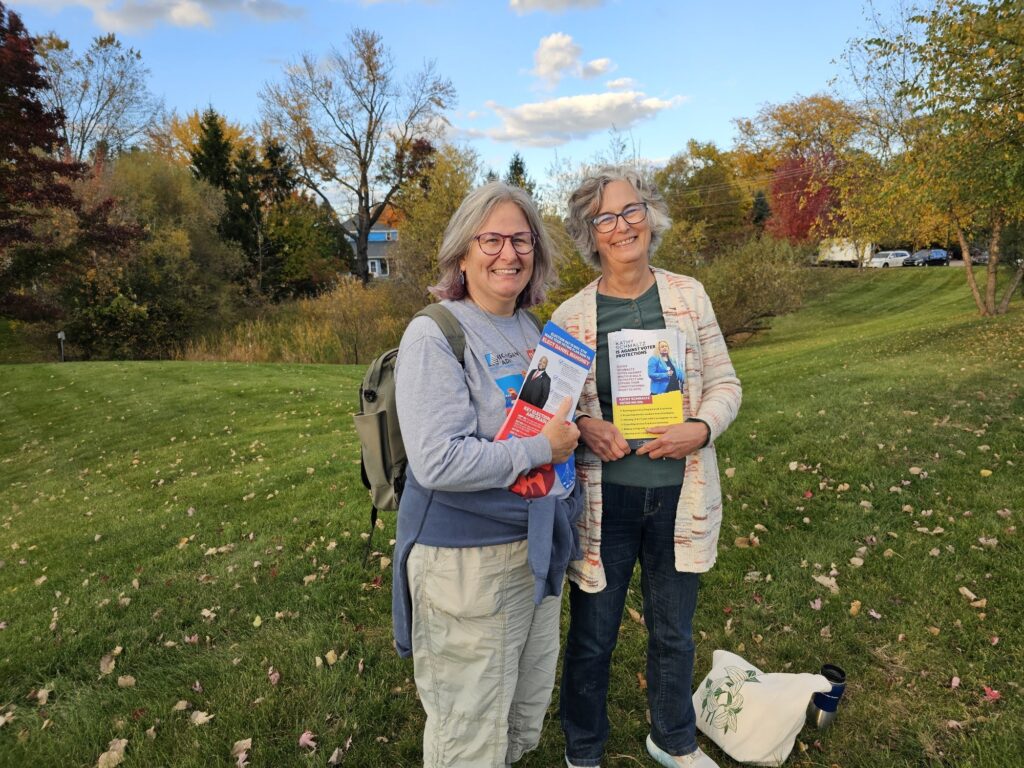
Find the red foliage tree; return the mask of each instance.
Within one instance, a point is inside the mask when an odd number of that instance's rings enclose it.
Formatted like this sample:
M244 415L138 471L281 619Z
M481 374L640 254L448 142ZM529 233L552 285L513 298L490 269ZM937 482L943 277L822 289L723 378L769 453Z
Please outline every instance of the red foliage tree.
M3 253L12 244L32 237L32 223L39 209L46 207L75 207L75 198L68 181L81 173L83 167L54 159L61 148L58 126L63 116L44 107L38 95L49 86L40 71L33 42L17 14L9 10L0 1L0 275L3 271Z
M770 188L770 206L772 214L764 228L771 234L794 244L805 242L815 235L827 234L836 197L835 192L829 182L834 164L832 157L792 155L775 169Z

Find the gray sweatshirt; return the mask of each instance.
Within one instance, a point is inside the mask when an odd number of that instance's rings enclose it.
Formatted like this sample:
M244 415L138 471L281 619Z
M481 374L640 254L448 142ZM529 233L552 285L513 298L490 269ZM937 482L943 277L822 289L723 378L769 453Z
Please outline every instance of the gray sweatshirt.
M429 490L462 491L507 488L526 470L551 462L551 446L545 436L491 442L504 420L510 392L517 394L540 335L531 320L519 311L509 318L486 314L469 301L444 301L444 305L458 318L466 337L464 371L439 327L427 316L411 321L401 341L396 370L396 395L398 414L410 468L420 485Z
M407 558L415 543L440 547L476 547L528 540L528 563L534 578L534 601L560 594L568 561L581 556L576 524L582 509L582 489L578 482L570 496L526 499L506 489L526 470L551 462L551 447L545 435L492 442L505 417L506 407L521 387L529 359L540 338L533 321L517 312L511 319L486 315L472 303L447 301L443 303L458 318L466 336L464 371L439 328L428 316L413 320L402 337L396 371L396 397L401 430L409 462L397 523L392 606L395 647L403 658L412 654L411 599L406 573Z

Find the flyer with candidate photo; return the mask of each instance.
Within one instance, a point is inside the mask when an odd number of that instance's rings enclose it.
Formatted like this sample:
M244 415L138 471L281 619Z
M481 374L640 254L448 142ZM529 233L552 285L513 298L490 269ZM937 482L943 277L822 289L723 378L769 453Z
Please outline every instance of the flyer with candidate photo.
M611 376L613 422L633 450L657 437L647 431L649 427L679 423L683 421L685 380L685 338L680 330L673 328L653 330L624 330L608 334L610 372Z
M571 402L569 413L574 413L588 373L596 355L595 350L581 343L558 326L549 321L545 326L516 399L496 437L497 440L536 436L550 420L561 402L568 396ZM568 496L575 483L575 460L571 455L567 461L557 465L550 464L535 468L520 476L509 489L527 498L535 498L547 495Z

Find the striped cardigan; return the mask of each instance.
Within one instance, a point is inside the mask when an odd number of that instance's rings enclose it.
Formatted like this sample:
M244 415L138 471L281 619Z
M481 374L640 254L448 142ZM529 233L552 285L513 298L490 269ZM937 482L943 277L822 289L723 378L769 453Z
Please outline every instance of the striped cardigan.
M685 362L686 384L685 417L698 417L710 426L711 434L708 446L686 457L684 478L675 520L674 547L676 571L705 573L715 564L722 513L721 489L714 443L736 417L741 401L741 388L707 294L702 285L692 278L652 267L667 327L678 327L685 336L686 346ZM583 559L569 563L569 576L583 591L596 592L605 589L606 579L600 555L601 547L602 492L601 487L602 462L585 446L576 463L578 475L585 491L585 507L578 523ZM597 346L597 279L556 309L552 320L572 335L592 348ZM595 418L602 418L596 383L596 371L592 368L585 382L579 406L581 412Z

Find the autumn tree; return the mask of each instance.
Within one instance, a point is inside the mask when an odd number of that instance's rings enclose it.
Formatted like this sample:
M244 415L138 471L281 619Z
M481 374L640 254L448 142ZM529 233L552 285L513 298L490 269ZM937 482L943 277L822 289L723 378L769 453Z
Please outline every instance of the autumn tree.
M43 73L50 86L44 97L48 106L64 115L61 131L65 145L77 161L84 161L98 143L114 150L126 148L152 124L161 109L161 103L149 90L147 84L149 73L138 50L124 46L113 33L96 37L83 55L77 56L66 41L52 32L37 39L38 50L43 63Z
M290 196L268 209L265 214L266 254L260 277L264 291L276 299L306 297L314 296L332 287L349 266L351 249L336 215L331 207L310 196L294 191Z
M479 160L474 152L447 144L441 144L433 155L432 167L421 176L418 184L406 185L393 199L395 207L402 216L398 242L392 247L397 269L389 282L400 295L395 298L414 311L428 301L427 287L437 279L437 256L447 224L465 197L473 188L479 172Z
M322 61L307 53L285 70L283 82L266 85L261 94L264 118L270 129L284 141L295 163L302 183L333 207L340 191L355 223L348 233L355 242L354 273L365 283L369 278L367 251L369 231L395 196L422 169L423 150L438 133L446 111L456 97L450 81L437 75L433 63L428 63L405 84L400 81L390 53L379 33L357 28L350 33L345 51L334 49Z
M676 235L684 228L696 251L707 257L743 240L751 234L750 217L752 195L742 183L731 154L721 150L712 142L705 143L690 140L685 151L674 156L655 176L656 182L668 205ZM670 237L665 247L669 248L674 237Z
M196 149L204 130L204 115L207 110L201 111L197 109L182 117L175 111L164 114L147 129L145 142L146 148L179 164L188 165L192 162L192 154ZM231 121L218 113L221 133L235 152L244 147L256 148L256 142L249 130L243 125Z
M993 0L984 3L961 0L948 0L911 20L923 26L923 38L912 52L925 74L920 82L908 86L906 91L927 116L927 128L912 148L922 180L937 187L964 254L968 284L981 315L1004 314L1024 275L1024 262L1019 262L998 303L996 293L1003 229L1024 220L1024 66L1024 18L1019 0ZM987 233L989 255L983 296L970 266L970 246L973 233Z
M6 251L13 243L30 238L39 207L54 205L68 206L73 200L71 188L66 182L68 166L52 157L62 145L60 130L61 113L50 106L45 96L48 87L36 59L35 46L17 14L0 4L0 131L0 277L9 265L10 254Z

